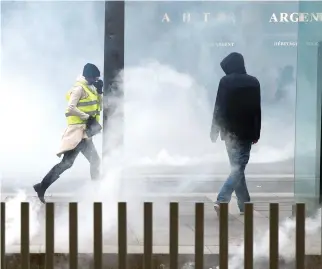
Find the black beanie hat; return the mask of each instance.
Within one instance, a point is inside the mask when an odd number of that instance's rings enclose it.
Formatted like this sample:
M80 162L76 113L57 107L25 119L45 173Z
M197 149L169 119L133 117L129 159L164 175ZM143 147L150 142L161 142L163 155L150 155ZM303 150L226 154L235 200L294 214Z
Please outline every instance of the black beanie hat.
M83 76L86 78L93 78L100 77L100 72L98 68L93 64L89 63L88 63L84 66L83 71Z

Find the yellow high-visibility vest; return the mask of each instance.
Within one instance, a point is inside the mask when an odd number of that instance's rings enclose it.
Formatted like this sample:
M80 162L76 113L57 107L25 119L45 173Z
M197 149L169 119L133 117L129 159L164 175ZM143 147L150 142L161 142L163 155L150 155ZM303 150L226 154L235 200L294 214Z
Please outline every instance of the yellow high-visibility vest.
M81 86L87 94L87 98L81 99L79 101L77 105L77 108L81 111L94 117L99 123L100 117L100 113L101 109L100 102L100 96L96 93L95 93L89 88L87 84L80 82L76 82L75 87L77 86ZM86 120L81 120L79 116L70 115L66 110L65 117L66 115L68 125L79 124L85 124ZM67 101L69 101L71 92L73 90L69 90L66 96Z

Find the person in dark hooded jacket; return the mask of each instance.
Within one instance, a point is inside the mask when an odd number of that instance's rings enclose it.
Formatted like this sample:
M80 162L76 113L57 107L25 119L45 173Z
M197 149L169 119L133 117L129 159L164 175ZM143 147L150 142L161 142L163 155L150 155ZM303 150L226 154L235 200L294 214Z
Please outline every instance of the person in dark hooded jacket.
M234 52L225 57L220 64L226 75L220 80L215 104L211 129L211 140L215 143L220 133L221 139L225 141L227 151L231 167L231 172L228 178L222 187L219 193L214 208L218 214L220 202L229 202L234 191L236 194L240 211L242 214L244 211L244 203L250 201L250 198L246 183L245 174L245 169L249 160L252 144L257 143L260 138L261 122L261 107L260 84L256 78L247 74L246 71L243 57L240 53Z

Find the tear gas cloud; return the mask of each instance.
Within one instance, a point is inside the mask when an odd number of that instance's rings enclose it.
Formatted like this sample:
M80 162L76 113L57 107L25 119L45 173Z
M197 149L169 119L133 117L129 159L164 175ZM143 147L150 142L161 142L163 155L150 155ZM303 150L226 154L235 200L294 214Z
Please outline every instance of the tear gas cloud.
M52 166L59 161L55 154L59 147L60 139L66 126L64 115L66 104L65 94L73 84L86 62L93 62L103 71L104 15L104 2L98 2L40 2L25 2L1 2L2 37L1 42L1 92L7 96L9 101L4 103L3 109L7 111L2 123L6 131L2 132L1 147L1 166L4 182L14 183L26 187L34 182L39 181ZM81 175L87 167L82 170L86 162L84 158L80 157L73 172L66 171L66 175ZM96 141L99 150L101 141L97 137Z
M297 29L296 25L287 26L283 25L273 26L266 19L276 9L276 5L249 5L245 3L218 2L206 3L175 3L150 4L142 3L128 3L125 29L126 43L125 54L126 66L140 66L150 67L143 81L140 74L145 71L141 67L136 69L135 74L125 71L126 83L125 98L129 98L129 103L125 101L125 109L129 106L138 108L125 114L126 144L126 153L145 156L145 163L160 163L169 156L173 164L204 162L215 163L227 159L223 144L211 145L209 138L209 130L218 83L224 74L218 63L230 52L235 51L243 52L248 72L258 77L262 87L263 117L263 129L259 145L254 147L251 162L276 162L292 158L294 149L295 80L296 64L296 47L280 48L273 47L273 42L285 34L296 40ZM283 10L297 10L297 5L293 3L283 6ZM190 12L190 22L182 22L185 13ZM207 23L202 19L205 12L210 12ZM143 98L134 98L142 93L144 87L151 89L143 93ZM294 74L287 74L286 69L291 69ZM284 98L278 98L281 91ZM148 100L143 104L140 100ZM135 48L135 53L131 51Z
M252 153L252 162L276 162L293 158L294 134L296 48L273 48L274 31L284 31L296 35L296 24L269 26L264 23L249 22L249 14L261 14L257 19L265 21L265 10L256 4L251 7L236 2L228 3L215 2L223 9L223 13L205 23L201 20L191 22L187 25L181 22L181 15L187 3L126 3L126 26L125 63L126 67L120 87L124 92L124 101L116 99L117 110L111 118L106 137L109 149L103 165L107 170L103 181L94 183L80 180L88 171L88 165L83 157L79 157L72 168L53 186L53 190L59 186L66 192L74 191L74 200L79 202L79 218L80 250L88 245L92 229L92 201L103 201L109 208L108 218L104 215L104 232L111 232L115 223L116 201L130 199L134 192L144 195L145 186L133 186L132 193L122 193L120 181L123 169L128 166L157 164L180 165L207 163L219 168L227 159L223 143L211 144L209 137L211 120L218 82L223 74L218 62L231 51L238 51L244 54L247 72L258 77L262 85L263 115L262 139ZM11 117L2 117L2 123L6 128L1 140L1 162L2 188L31 190L31 185L39 180L59 160L55 155L65 125L64 112L66 105L64 95L71 86L85 63L92 62L103 71L104 21L104 2L2 2L1 77L1 94L9 97L3 105L3 111L10 112ZM56 247L67 246L68 212L60 212L56 219ZM10 235L7 244L16 244L19 240L15 231L19 229L20 221L17 213L6 217ZM31 202L31 242L39 231L40 223L37 216L43 209ZM8 212L19 213L19 202L28 200L25 192L19 192L17 196L7 204ZM190 4L189 8L199 14L210 8L209 3ZM128 219L132 221L142 219L136 215L138 204L131 203ZM235 12L238 23L232 23L225 12ZM162 23L162 16L167 12L171 19L171 24ZM284 74L287 65L293 68L293 78ZM220 46L221 42L234 42L234 47ZM290 3L284 9L297 10L296 4ZM259 257L268 251L263 246L259 246ZM101 148L101 137L97 137L95 141L97 148ZM236 264L240 263L238 254L232 262ZM119 115L124 108L124 122ZM124 129L124 143L119 143ZM72 179L76 186L66 183ZM278 99L278 90L284 98ZM179 186L173 192L181 191ZM307 87L315 87L307 82Z
M236 12L242 3L217 3L224 13L214 18L210 16L207 25L199 18L186 25L180 21L185 3L170 4L135 2L127 4L125 59L126 65L130 69L126 73L125 110L125 153L140 163L146 164L157 163L182 164L223 161L227 159L223 144L212 145L209 140L209 131L218 82L223 73L219 65L220 60L231 51L238 51L244 54L248 72L258 77L262 85L263 111L263 127L261 143L254 147L251 162L271 162L285 160L293 157L294 143L294 121L295 83L292 79L281 88L286 94L283 101L276 101L274 95L285 78L281 77L282 69L288 65L293 67L293 77L296 69L296 48L273 48L271 37L277 29L263 29L267 24L250 23L245 18L254 11L246 5L243 12ZM4 111L10 111L11 117L4 117L2 121L7 131L2 133L1 169L4 181L25 186L40 179L57 160L55 154L66 124L63 116L66 104L64 95L72 84L86 62L93 62L103 70L104 16L104 2L2 2L1 91L11 98L4 105ZM88 167L84 158L80 157L73 168L64 175L69 178L76 178L83 174ZM206 3L195 6L190 2L188 9L193 9L198 16L208 9L210 13L215 8ZM235 12L238 23L233 24L225 17L227 12ZM235 47L218 47L218 42L233 42ZM263 7L254 7L261 15L259 20L265 21ZM162 23L162 17L166 11L172 23ZM287 30L296 36L296 26L288 26ZM290 3L287 8L296 9L295 4ZM96 140L98 149L101 143L99 136ZM145 11L138 17L139 10ZM278 25L279 30L286 26Z

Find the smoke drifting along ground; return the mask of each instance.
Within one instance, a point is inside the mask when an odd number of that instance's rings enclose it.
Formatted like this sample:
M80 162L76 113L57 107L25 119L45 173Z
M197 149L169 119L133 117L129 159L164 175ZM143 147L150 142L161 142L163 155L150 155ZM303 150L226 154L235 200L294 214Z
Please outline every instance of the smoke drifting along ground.
M278 87L281 71L287 64L296 68L296 49L279 51L267 44L265 37L260 43L257 39L249 45L247 38L262 36L259 28L250 29L250 23L227 24L222 18L205 25L199 22L192 23L188 26L180 23L165 26L161 22L162 14L169 10L170 6L160 8L158 4L132 3L127 6L126 39L126 66L120 87L124 92L124 102L118 102L120 110L124 109L124 120L120 119L119 110L112 116L107 134L109 152L104 161L105 177L101 182L93 183L89 181L88 165L83 157L78 158L74 165L54 186L60 186L63 192L73 192L73 199L79 202L79 219L80 249L88 247L92 229L92 201L101 201L110 212L104 220L104 233L111 233L116 220L116 202L125 199L131 199L134 194L144 195L145 186L137 186L124 196L121 189L122 173L127 167L140 164L159 164L184 165L207 162L213 164L228 160L222 143L210 144L209 134L216 89L220 78L223 74L219 66L219 61L231 51L240 51L245 55L246 69L261 80L263 95L263 124L262 139L252 154L252 162L272 162L293 158L294 140L294 126L295 84L294 79L283 88L287 93L285 100L279 102L273 98ZM1 137L1 159L2 187L8 186L12 189L24 189L15 198L7 203L7 245L19 243L19 224L20 201L31 201L31 242L41 228L36 216L44 210L37 203L27 198L33 184L39 181L59 159L55 156L60 137L65 127L64 111L66 106L65 95L86 62L94 62L102 71L103 63L104 2L30 2L2 3L1 92L9 101L3 103L3 110L11 116L2 116L2 125L7 127ZM56 221L56 248L68 246L68 223L67 212L58 210ZM139 204L135 203L129 211L129 219L134 223ZM236 47L217 47L217 43L225 40L236 42ZM169 11L180 15L182 4ZM200 12L203 6L198 4L195 12ZM94 141L99 149L101 137ZM119 144L124 130L124 144ZM231 10L237 10L240 4L229 3L236 6ZM205 46L210 42L216 44L211 48ZM244 37L248 29L253 35ZM86 181L77 180L85 175Z
M91 244L93 225L92 218L93 214L92 205L93 201L102 201L104 208L110 214L104 214L103 224L104 230L104 235L108 237L111 233L115 233L116 219L116 202L122 200L130 200L128 220L128 225L142 225L141 220L138 216L142 210L140 195L143 196L145 191L144 186L137 186L133 188L131 193L126 193L125 198L120 187L120 183L122 179L122 173L127 167L136 163L137 156L124 154L124 147L117 142L109 143L110 150L104 162L104 166L108 168L103 181L94 183L90 182L81 187L73 196L73 200L79 202L79 250L83 252L91 252L92 248ZM115 138L111 141L118 141L123 134L122 127L125 123L120 116L123 109L132 115L141 115L136 110L137 95L131 95L131 90L125 100L124 104L116 99L115 103L119 105L115 112L111 117L110 126L106 136ZM15 214L7 215L7 224L8 237L7 245L11 246L19 243L20 237L16 232L20 225L19 212L20 202L27 200L25 193L19 193L15 198L7 203L8 212L15 212ZM135 79L141 74L149 74L148 78L153 76L154 71L159 74L160 70L170 73L165 78L171 78L171 73L178 76L177 73L165 66L155 63L149 63L140 67L132 68L128 68L125 81L121 83L121 88L126 85L134 90L136 89ZM291 261L294 257L294 248L290 247L294 244L294 238L295 220L287 220L280 225L280 250L281 258L287 261ZM62 210L57 210L55 248L56 251L67 251L68 241L68 212L66 207ZM254 245L255 262L269 259L267 255L268 251L269 232L267 230ZM38 220L37 216L43 209L40 208L38 202L30 201L31 209L31 242L39 242L36 237L41 229L41 225ZM321 228L321 214L319 211L314 218L307 219L306 226L306 233L310 235L319 233ZM140 134L148 127L143 127L146 121L142 121L136 130L130 130L133 135L130 139L134 139L138 144L138 149L149 141L143 141L139 138L148 139ZM147 96L139 95L148 103L149 96L157 95L159 83L148 83L149 87L145 91L140 87L142 93L145 92ZM243 263L243 248L240 248L238 253L230 260L230 268L235 269L239 268ZM181 85L186 85L185 92L193 88L194 82L183 74L181 74ZM153 109L146 105L147 111L153 111ZM196 130L195 136L202 135ZM145 116L138 116L138 119L143 119ZM157 133L158 126L154 127ZM167 211L166 204L163 209ZM131 127L125 124L125 128ZM158 212L158 214L164 214L164 212ZM174 188L173 192L179 191ZM154 129L152 124L152 135ZM155 116L158 113L152 112ZM169 86L169 80L166 80ZM170 101L169 108L172 105ZM175 84L177 88L179 85ZM202 123L200 125L202 129Z
M296 256L295 249L296 223L294 219L287 219L280 224L279 229L279 258L286 263L292 262ZM254 250L254 262L266 261L265 262L269 261L269 230L265 232L255 235ZM321 209L316 212L316 214L312 217L306 219L305 224L305 228L306 238L308 237L317 236L321 234ZM244 265L244 248L240 246L239 253L233 256L229 261L229 269L237 269ZM305 244L310 248L310 243Z

